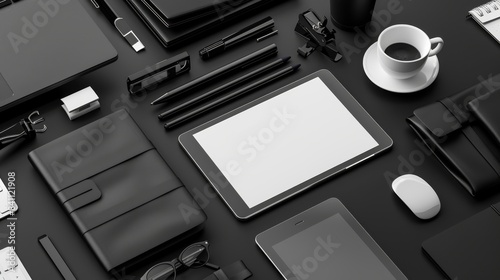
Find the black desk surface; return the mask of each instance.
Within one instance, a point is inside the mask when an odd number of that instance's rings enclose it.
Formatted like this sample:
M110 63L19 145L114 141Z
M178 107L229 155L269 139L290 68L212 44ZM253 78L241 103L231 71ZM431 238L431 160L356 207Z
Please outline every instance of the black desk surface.
M49 190L27 159L28 152L67 133L123 107L127 108L172 168L192 193L199 199L209 218L205 228L201 233L166 253L163 259L173 259L180 251L181 247L200 240L208 240L211 244L211 261L221 265L226 265L242 258L254 273L253 279L281 279L279 274L256 245L254 239L258 233L330 197L339 198L409 279L445 279L439 270L421 251L421 242L500 200L500 192L483 199L474 199L418 142L417 137L405 123L405 118L417 108L476 84L500 71L497 58L500 53L500 45L472 20L465 19L468 10L485 0L458 1L377 0L376 12L387 11L388 5L395 5L399 12L392 14L385 13L364 39L359 34L339 31L336 38L350 52L338 63L334 64L318 52L305 60L297 55L296 50L305 41L293 32L299 13L311 8L324 15L329 15L329 0L289 0L283 3L226 27L182 48L166 51L124 1L114 3L119 14L127 20L146 47L146 51L136 54L99 11L95 10L89 1L81 1L118 51L119 59L115 62L30 102L0 115L0 128L5 127L36 109L45 117L48 131L32 142L12 146L0 151L0 177L6 182L8 172L16 172L17 185L16 200L20 207L16 229L16 250L33 279L62 279L36 240L39 235L49 234L78 279L110 279ZM217 116L322 68L330 70L394 140L395 144L392 150L336 178L327 181L247 222L241 222L236 219L219 197L215 195L203 177L178 144L177 138L180 134ZM291 55L294 62L303 64L301 70L296 74L209 113L167 133L156 117L165 107L153 107L148 104L166 91L273 42L277 44L281 56ZM363 54L369 45L375 41L383 27L399 23L407 23L421 27L430 37L441 36L445 42L444 50L439 54L440 70L438 78L429 88L415 94L398 94L385 91L372 84L364 73L362 65ZM421 221L394 195L386 178L389 173L398 174L412 172L424 178L434 187L442 202L442 211L434 220ZM127 76L147 66L177 54L185 50L192 56L192 70L143 97L135 100L127 93L125 80ZM200 48L267 15L274 17L279 34L261 43L251 42L235 48L214 60L203 62L197 54ZM90 85L101 98L101 109L73 121L68 121L58 99ZM207 268L180 274L177 279L201 279L210 273ZM0 221L0 247L7 246L7 220ZM121 279L139 279L144 270L122 272Z

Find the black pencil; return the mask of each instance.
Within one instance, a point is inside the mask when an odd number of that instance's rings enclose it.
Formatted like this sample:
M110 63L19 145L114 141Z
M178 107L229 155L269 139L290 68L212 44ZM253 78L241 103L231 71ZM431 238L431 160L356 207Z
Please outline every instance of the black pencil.
M223 104L235 98L256 90L261 87L280 78L284 77L295 72L300 68L300 64L296 65L290 66L272 74L269 76L247 86L227 95L216 100L184 115L173 120L165 124L165 128L168 129L176 126L186 121L206 112Z
M290 57L281 58L268 64L242 76L232 81L214 89L207 92L197 97L179 105L172 108L164 112L157 117L161 120L164 120L170 116L192 107L197 104L207 99L220 94L226 91L234 88L268 72L284 64L289 61Z

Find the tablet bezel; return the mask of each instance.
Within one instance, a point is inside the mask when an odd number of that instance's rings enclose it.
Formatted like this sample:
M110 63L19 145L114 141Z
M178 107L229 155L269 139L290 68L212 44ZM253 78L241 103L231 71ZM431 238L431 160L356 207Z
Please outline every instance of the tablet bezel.
M394 142L344 87L328 70L320 70L266 95L210 121L195 128L179 136L179 142L184 149L231 210L238 219L247 219L293 196L335 175L352 167L377 154L390 148ZM376 141L379 145L298 185L260 204L250 208L247 205L223 175L222 171L218 168L194 137L195 134L233 116L294 88L315 78L320 78L326 85L357 120Z
M255 241L264 253L278 270L285 279L297 279L279 255L273 248L273 246L337 214L340 214L341 216L356 233L360 239L364 242L396 280L408 280L404 274L400 270L375 241L341 202L336 198L331 198L283 222L257 235ZM317 235L311 238L316 239Z

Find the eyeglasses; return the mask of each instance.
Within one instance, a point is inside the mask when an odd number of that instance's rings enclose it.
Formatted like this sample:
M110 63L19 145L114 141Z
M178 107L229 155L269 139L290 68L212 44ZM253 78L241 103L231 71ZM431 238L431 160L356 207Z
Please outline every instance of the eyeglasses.
M139 280L175 280L178 272L187 269L195 269L203 267L207 267L217 271L220 267L213 264L209 263L209 243L206 241L195 243L185 248L181 253L178 258L168 262L162 262L155 265L148 270Z

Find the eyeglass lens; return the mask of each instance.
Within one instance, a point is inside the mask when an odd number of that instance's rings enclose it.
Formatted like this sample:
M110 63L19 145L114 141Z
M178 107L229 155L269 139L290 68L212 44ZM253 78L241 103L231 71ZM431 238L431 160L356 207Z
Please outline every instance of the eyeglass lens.
M184 265L191 268L198 268L204 266L209 261L209 257L208 246L201 244L195 244L186 248L181 254L179 258L179 261Z
M174 267L169 263L161 263L151 268L146 277L147 280L175 280L176 276L176 272Z

